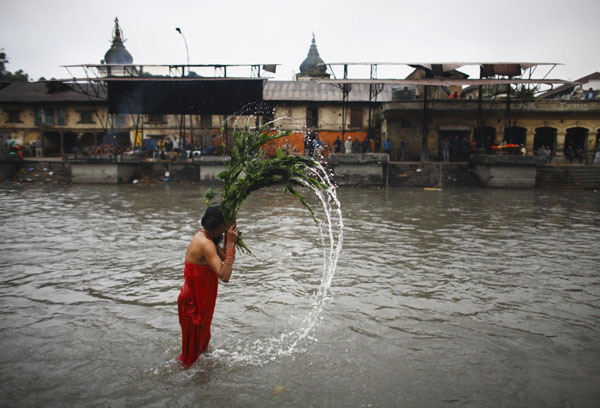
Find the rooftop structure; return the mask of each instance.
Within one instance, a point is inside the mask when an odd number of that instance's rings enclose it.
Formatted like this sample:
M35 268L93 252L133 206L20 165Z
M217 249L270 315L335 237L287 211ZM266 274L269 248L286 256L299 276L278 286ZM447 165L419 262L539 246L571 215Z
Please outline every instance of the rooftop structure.
M130 64L133 62L133 58L129 52L125 48L121 35L122 29L119 27L118 18L115 18L115 26L113 32L113 37L112 44L110 48L106 53L104 57L103 63L110 64Z
M320 56L317 47L314 32L310 48L307 56L300 66L300 74L297 74L296 78L299 80L307 79L324 78L329 78L330 74L326 73L327 68Z
M593 73L578 79L573 83L567 83L556 88L547 91L538 96L539 98L546 99L564 98L569 99L577 95L579 90L581 100L582 99L593 99L600 96L600 72L595 72ZM589 92L591 88L592 92Z

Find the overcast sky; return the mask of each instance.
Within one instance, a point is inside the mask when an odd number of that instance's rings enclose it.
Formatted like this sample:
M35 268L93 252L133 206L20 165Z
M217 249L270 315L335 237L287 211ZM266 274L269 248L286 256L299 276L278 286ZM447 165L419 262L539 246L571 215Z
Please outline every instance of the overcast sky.
M290 80L306 56L314 31L321 57L327 62L408 62L499 61L558 62L564 64L551 72L548 78L575 79L600 70L600 0L410 0L346 0L342 1L314 0L291 1L281 0L142 1L132 0L0 0L0 45L9 57L8 71L22 69L34 79L41 77L67 78L70 74L60 65L99 63L110 45L114 19L117 15L126 39L125 45L137 64L186 64L185 43L174 27L180 27L188 43L191 64L246 63L279 63L276 79ZM411 69L390 67L379 69L379 78L404 77ZM369 71L350 70L350 77L364 77ZM462 69L477 78L477 69ZM540 69L535 74L542 76L548 72Z

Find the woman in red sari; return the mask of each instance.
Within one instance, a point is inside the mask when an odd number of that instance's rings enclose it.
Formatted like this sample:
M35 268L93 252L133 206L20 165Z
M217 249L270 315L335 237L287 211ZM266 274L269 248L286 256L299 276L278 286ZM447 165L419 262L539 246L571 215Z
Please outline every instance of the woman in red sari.
M182 353L178 358L186 369L195 363L201 353L207 349L211 335L210 328L216 300L219 279L226 283L230 279L235 258L235 244L237 240L237 232L235 223L229 229L225 226L222 214L217 206L210 206L201 220L203 228L195 234L187 249L184 274L185 281L178 298L178 308L179 320L182 330ZM225 242L223 247L218 246L225 232Z

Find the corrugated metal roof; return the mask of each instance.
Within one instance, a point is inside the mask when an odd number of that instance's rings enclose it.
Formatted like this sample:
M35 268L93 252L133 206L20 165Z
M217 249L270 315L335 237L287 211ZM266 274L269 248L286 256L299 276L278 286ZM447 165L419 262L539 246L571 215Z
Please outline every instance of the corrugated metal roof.
M267 81L264 86L263 91L263 97L265 101L298 101L341 102L343 97L340 87L330 83L324 83L320 81ZM358 84L354 83L348 96L348 102L368 102L370 89L369 84ZM387 102L392 100L392 89L400 88L399 86L386 84L376 98L378 102Z
M355 85L382 84L392 85L396 88L409 85L416 86L454 86L485 85L516 84L572 84L575 82L566 80L554 79L522 79L518 78L508 79L472 79L450 78L439 78L437 79L336 79L319 80L318 82L325 84L342 84L347 83Z
M579 79L572 83L565 84L554 89L547 91L538 96L540 98L550 98L555 95L568 90L572 89L577 86L584 84L592 80L600 79L600 72L595 72Z
M50 81L46 82L13 82L6 86L0 89L0 102L27 103L34 103L38 102L43 103L78 102L105 102L107 97L98 97L97 94L106 95L106 93L101 86L89 84L69 85L59 82Z
M433 65L444 65L449 71L463 66L500 65L519 65L522 69L526 69L535 66L563 65L561 63L547 62L328 62L323 65L333 65L337 66L344 65L399 65L431 67Z

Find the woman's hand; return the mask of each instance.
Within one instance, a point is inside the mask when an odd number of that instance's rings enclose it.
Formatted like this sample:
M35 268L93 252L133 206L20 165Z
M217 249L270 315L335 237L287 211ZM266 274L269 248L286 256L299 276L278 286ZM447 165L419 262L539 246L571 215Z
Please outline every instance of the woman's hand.
M237 223L235 223L227 230L225 239L226 245L226 247L234 247L236 242L237 242L238 234L236 226L237 226Z

